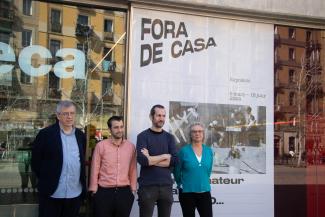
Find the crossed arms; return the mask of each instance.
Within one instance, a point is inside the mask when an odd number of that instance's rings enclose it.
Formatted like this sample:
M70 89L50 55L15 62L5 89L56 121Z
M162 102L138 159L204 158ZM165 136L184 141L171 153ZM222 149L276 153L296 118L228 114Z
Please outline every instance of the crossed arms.
M165 167L169 167L170 166L170 162L171 156L170 154L163 154L155 156L150 156L148 150L146 148L142 148L141 151L141 152L148 160L148 165L151 166Z

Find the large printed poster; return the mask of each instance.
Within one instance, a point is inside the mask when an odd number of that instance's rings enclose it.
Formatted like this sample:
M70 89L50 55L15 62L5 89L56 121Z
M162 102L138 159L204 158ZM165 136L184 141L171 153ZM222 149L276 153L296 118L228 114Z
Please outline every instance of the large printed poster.
M205 143L213 149L214 153L213 173L211 177L213 211L215 216L224 217L246 216L251 217L273 217L273 103L273 25L209 17L133 8L131 15L130 57L128 120L128 138L135 143L137 134L151 126L149 118L149 110L155 104L161 104L166 107L167 115L164 129L174 135L178 148L189 142L189 127L191 123L199 121L205 125ZM181 210L178 201L178 190L174 188L174 204L172 210L172 216L181 216ZM135 202L132 212L133 216L137 216L138 206Z

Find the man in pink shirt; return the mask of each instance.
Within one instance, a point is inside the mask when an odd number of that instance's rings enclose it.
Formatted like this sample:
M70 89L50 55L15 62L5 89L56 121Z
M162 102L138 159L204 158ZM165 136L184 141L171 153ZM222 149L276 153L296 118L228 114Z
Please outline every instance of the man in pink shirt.
M103 140L97 144L93 154L91 169L89 191L91 191L94 198L94 205L95 217L129 217L134 200L134 194L136 190L137 175L136 168L136 155L135 146L131 143L123 138L124 136L124 126L122 117L118 116L112 116L107 122L112 138Z

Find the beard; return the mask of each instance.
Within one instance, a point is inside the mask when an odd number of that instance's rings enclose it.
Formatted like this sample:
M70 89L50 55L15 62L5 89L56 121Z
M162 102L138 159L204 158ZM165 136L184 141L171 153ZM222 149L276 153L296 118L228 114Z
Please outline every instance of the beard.
M123 133L115 133L117 134L112 134L112 137L115 139L119 139L123 138Z
M154 127L158 128L162 128L164 126L165 122L166 121L157 121L159 122L155 122L154 125L153 123Z

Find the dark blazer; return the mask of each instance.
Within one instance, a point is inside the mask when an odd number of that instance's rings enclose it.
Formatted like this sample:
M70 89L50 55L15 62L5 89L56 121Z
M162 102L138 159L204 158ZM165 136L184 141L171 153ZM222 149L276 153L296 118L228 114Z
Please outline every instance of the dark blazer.
M41 195L46 196L51 196L57 189L62 169L63 163L63 154L61 137L60 132L60 127L58 123L55 124L41 130L37 135L33 144L31 164L33 172L35 173L38 179L38 190ZM81 196L85 196L86 192L85 164L85 156L86 138L84 133L80 130L76 128L75 134L79 149L81 170L80 179L83 188Z

